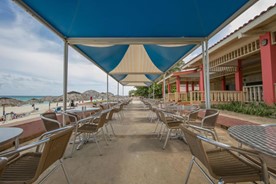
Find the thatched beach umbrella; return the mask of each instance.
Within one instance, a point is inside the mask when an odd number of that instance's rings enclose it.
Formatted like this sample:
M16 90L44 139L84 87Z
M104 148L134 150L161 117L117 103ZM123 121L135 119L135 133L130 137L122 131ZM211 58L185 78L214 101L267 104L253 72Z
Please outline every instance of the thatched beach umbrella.
M1 97L0 100L0 105L4 106L3 107L3 116L5 116L5 106L17 106L22 104L23 102L19 100L11 98L5 97Z
M44 102L40 100L42 99L33 98L31 99L26 101L25 103L27 104L31 104L34 109L35 109L35 104Z
M67 97L68 101L72 101L70 100L77 101L83 101L83 97L81 93L74 91L70 91L72 92L68 92Z

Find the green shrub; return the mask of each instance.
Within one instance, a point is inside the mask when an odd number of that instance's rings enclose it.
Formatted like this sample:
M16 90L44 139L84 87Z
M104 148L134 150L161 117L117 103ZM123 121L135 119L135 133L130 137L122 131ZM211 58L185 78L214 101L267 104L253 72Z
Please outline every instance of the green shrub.
M214 108L215 108L223 110L232 111L234 112L246 114L259 116L268 117L276 117L276 104L272 105L274 106L269 106L263 103L256 103L258 102L250 103L232 102L231 103L225 104L216 104L211 106Z

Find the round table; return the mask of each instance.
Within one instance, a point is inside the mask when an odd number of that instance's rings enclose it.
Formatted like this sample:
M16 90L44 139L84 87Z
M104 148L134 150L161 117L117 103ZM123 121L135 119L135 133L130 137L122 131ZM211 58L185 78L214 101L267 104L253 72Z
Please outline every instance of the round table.
M9 142L14 141L15 141L15 148L17 148L19 144L19 143L18 139L21 134L23 133L23 129L15 127L1 127L0 130L0 146L1 146Z
M238 126L233 126L228 129L230 136L237 140L237 141L257 150L264 153L269 155L276 156L276 126L269 126L249 125L240 125Z

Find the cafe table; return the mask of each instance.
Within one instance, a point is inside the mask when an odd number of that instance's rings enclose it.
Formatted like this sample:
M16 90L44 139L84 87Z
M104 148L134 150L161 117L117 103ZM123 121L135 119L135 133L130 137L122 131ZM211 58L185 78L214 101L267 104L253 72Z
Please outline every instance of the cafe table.
M15 127L1 127L0 130L0 146L2 146L7 143L14 141L15 143L15 148L18 148L19 144L19 136L23 133L23 129Z
M228 131L231 137L235 139L239 142L248 146L258 151L272 156L276 156L276 126L270 126L250 125L241 125L237 126L233 126L228 129Z

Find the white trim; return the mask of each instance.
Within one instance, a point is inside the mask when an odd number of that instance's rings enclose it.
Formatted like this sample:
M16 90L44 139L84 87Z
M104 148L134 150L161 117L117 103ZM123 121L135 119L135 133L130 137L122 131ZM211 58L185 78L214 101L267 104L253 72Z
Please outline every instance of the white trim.
M133 45L150 44L169 45L173 45L178 44L176 45L187 44L198 44L203 40L206 38L198 37L129 37L131 38L125 37L96 37L78 38L70 37L72 38L67 38L67 40L70 44L77 45L77 44L82 45Z
M220 31L225 27L231 22L244 12L250 7L258 1L259 0L249 0L248 2L237 11L223 23L208 36L208 40L209 39L219 32Z

